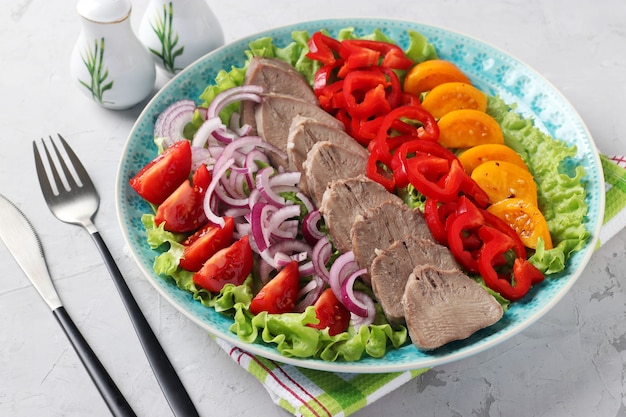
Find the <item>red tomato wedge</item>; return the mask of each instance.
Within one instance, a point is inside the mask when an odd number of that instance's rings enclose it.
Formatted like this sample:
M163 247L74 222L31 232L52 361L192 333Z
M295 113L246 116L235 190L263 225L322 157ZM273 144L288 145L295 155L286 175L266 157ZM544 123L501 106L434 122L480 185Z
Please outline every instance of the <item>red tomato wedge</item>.
M164 228L169 231L179 233L185 233L194 231L205 225L207 221L203 206L206 190L211 180L211 175L205 165L201 165L195 172L191 184L187 179L170 195L166 199L158 208L155 218L155 223L158 225L165 223Z
M233 239L234 227L234 219L231 217L225 217L225 223L223 227L212 223L209 223L195 233L190 236L183 242L184 248L183 256L180 260L179 265L180 267L189 271L198 271L207 260L218 251L230 245Z
M131 187L142 197L149 202L153 204L159 205L172 193L188 178L191 171L192 161L190 141L184 140L176 143L168 148L145 166L129 181Z
M319 324L307 324L311 327L322 330L328 328L331 336L344 332L348 327L350 320L350 312L336 297L330 288L327 288L321 295L314 305L316 315L319 320Z
M266 284L253 299L249 308L252 313L256 315L263 311L266 311L271 314L281 314L293 311L298 297L299 285L299 276L298 263L294 261L282 268L277 275Z
M220 250L205 262L201 269L194 274L193 279L194 283L209 291L217 293L227 284L242 285L251 272L253 264L253 255L249 240L249 236L247 235L225 248Z

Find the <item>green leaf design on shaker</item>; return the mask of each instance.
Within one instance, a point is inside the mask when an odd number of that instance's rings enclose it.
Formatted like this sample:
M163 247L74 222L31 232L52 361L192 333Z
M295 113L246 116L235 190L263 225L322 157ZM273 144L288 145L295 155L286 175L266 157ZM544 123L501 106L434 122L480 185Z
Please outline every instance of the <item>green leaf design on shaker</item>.
M172 2L163 5L163 15L156 20L151 26L158 38L161 44L161 52L149 47L150 51L162 60L163 66L167 71L173 74L183 68L177 68L175 65L175 61L177 57L183 54L184 45L177 49L176 48L179 39L178 34L173 32L172 24L174 12Z
M109 74L108 69L104 68L103 61L105 46L105 40L103 36L99 41L95 38L94 43L94 47L87 49L85 56L81 55L82 60L86 67L90 75L90 83L80 80L78 81L91 92L93 99L101 104L106 103L111 103L103 100L103 96L105 92L113 87L114 82L112 81L105 84Z

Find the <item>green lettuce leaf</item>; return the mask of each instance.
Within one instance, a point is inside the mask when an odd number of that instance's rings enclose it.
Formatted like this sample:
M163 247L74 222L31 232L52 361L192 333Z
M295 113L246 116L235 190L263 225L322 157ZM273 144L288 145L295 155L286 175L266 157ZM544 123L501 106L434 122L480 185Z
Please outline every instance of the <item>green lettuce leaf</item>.
M584 186L585 169L575 159L577 151L576 147L554 139L536 127L531 119L524 118L516 112L499 97L489 97L487 112L498 121L503 130L506 144L518 152L527 164L535 179L537 186L539 206L545 217L553 240L554 247L546 250L541 242L529 260L546 275L561 272L572 253L581 249L590 236L590 232L585 227L584 222L588 208L585 200L586 192Z

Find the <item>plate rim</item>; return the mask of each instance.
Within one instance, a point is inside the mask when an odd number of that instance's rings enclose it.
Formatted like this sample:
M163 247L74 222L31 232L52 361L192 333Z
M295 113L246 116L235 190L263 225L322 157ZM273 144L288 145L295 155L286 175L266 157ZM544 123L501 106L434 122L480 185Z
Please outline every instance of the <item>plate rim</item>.
M132 144L133 134L138 128L141 120L148 116L162 95L166 93L181 75L178 74L165 83L163 87L148 101L133 124L124 145L116 174L115 193L117 218L127 245L136 264L153 287L177 310L212 335L225 341L247 353L290 365L323 371L354 373L374 373L399 372L430 367L463 359L492 348L526 329L544 316L569 292L584 270L594 252L593 248L597 247L605 205L605 193L597 195L598 215L586 247L578 268L568 275L568 280L550 300L541 306L540 310L521 323L513 327L498 332L499 338L444 355L445 360L433 355L427 359L420 358L419 363L406 362L394 363L380 363L361 360L354 362L329 362L313 358L302 359L285 357L276 350L261 349L257 344L250 344L240 340L236 334L229 332L225 334L201 320L172 297L158 282L161 278L144 266L140 254L136 251L123 217L123 169ZM522 67L546 84L568 110L568 115L573 117L579 123L592 151L593 165L601 175L602 171L599 153L592 136L584 121L570 102L555 85L526 63L500 48L473 36L449 28L408 20L399 19L354 17L311 20L279 26L237 39L220 47L198 59L185 68L180 74L186 74L192 72L206 60L226 49L281 31L289 30L294 31L303 26L318 25L321 29L326 26L339 27L347 27L366 24L376 25L383 22L415 27L418 32L420 27L440 31L491 49ZM604 189L604 178L599 174L597 188ZM198 96L192 99L197 102Z

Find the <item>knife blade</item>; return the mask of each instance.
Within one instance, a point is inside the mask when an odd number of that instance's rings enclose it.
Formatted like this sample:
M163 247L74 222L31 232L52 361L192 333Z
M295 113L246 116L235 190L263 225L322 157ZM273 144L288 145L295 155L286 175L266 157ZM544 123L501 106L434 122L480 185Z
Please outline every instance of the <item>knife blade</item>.
M65 309L54 287L45 259L43 248L37 235L30 222L17 206L0 193L0 238L5 244L21 268L52 311L55 317L63 329L93 381L100 392L106 404L113 415L117 417L132 417L136 415L125 398L83 336Z
M0 195L0 236L12 255L51 310L63 306L54 287L46 265L43 249L32 225L17 207L4 196Z

